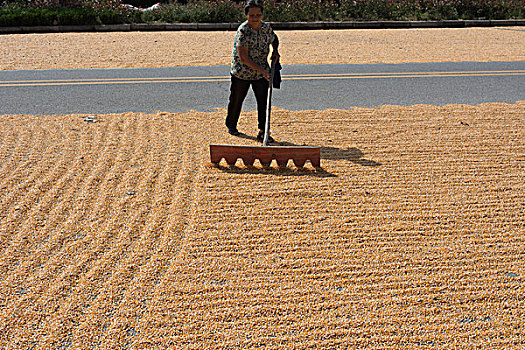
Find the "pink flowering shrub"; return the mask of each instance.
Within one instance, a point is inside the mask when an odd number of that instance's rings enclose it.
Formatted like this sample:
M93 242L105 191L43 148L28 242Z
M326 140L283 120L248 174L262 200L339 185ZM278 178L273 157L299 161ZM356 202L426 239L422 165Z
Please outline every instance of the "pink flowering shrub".
M265 19L269 21L312 21L335 20L426 20L463 19L494 19L525 18L525 0L266 0L265 5Z

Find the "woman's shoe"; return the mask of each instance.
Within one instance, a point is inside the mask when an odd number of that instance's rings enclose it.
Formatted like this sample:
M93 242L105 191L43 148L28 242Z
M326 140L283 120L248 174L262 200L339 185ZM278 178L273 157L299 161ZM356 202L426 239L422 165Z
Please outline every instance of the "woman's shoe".
M234 136L239 136L240 134L240 132L235 128L236 129L232 129L228 128L228 133Z
M257 136L257 141L262 142L263 142L264 138L264 132L260 131L259 132ZM272 143L276 141L269 135L268 136L268 143Z

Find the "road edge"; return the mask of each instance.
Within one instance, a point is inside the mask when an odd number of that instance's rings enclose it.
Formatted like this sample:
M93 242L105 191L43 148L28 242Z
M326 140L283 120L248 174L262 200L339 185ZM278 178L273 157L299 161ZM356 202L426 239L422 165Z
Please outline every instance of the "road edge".
M419 28L455 28L478 27L492 27L525 26L525 19L515 19L513 20L454 20L432 21L355 21L333 22L270 22L273 28L277 30L318 30L341 29L396 29ZM5 34L55 33L78 32L116 32L139 31L235 31L238 27L240 23L135 23L133 24L97 25L75 25L53 26L24 26L0 27L0 35Z

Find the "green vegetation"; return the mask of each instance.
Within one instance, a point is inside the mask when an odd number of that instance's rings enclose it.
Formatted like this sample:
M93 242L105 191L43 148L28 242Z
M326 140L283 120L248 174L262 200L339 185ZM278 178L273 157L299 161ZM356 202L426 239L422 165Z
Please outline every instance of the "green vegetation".
M227 0L186 0L160 4L152 9L145 9L153 4L155 0L37 0L28 1L8 0L2 2L0 8L0 26L71 25L94 24L141 23L161 22L166 23L202 23L235 22L244 21L244 16L242 4ZM525 19L525 0L352 0L266 0L265 5L265 20L273 22L313 21L422 20L517 19Z

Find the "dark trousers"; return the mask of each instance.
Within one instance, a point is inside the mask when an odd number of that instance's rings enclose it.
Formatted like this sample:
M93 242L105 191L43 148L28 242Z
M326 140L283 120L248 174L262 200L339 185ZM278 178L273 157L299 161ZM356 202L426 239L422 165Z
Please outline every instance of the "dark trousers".
M256 80L242 80L232 75L231 80L230 95L226 120L226 126L230 129L236 129L240 114L242 109L242 105L248 92L250 85L254 92L257 104L258 116L258 127L261 131L265 129L267 100L268 94L269 84L267 80L263 78Z

